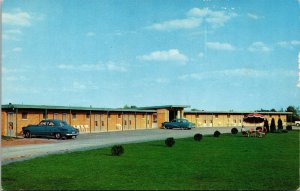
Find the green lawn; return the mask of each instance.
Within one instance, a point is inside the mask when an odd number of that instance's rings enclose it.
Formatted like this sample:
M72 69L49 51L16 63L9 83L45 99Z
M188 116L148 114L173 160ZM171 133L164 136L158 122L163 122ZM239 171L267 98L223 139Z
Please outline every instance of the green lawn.
M299 186L299 131L291 131L287 133L275 134L268 134L266 138L249 138L238 135L223 134L218 138L206 136L199 142L194 141L193 138L177 139L175 145L171 148L164 146L164 141L157 141L144 143L124 145L125 152L121 157L110 156L110 148L106 148L65 154L52 155L22 162L18 162L2 166L2 185L4 190L35 189L41 190L60 189L64 190L71 189L95 190L110 189L175 189L186 190L190 189L203 190L213 189L230 190L256 189L261 190L296 190Z

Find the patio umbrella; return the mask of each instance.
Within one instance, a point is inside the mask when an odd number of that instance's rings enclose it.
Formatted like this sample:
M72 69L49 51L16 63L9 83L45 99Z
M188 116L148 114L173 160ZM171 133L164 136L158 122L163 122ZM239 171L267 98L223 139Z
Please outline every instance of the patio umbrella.
M243 122L252 123L256 123L254 124L258 123L262 123L265 119L265 117L261 114L255 113L251 113L253 114L248 114L244 116L243 120L245 121Z

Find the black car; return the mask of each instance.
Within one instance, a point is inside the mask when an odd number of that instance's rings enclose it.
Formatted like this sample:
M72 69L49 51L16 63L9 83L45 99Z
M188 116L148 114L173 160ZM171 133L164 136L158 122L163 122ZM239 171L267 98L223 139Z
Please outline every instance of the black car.
M25 138L29 138L32 136L52 136L56 138L57 139L65 138L69 138L73 137L76 138L79 134L79 130L67 124L67 122L62 120L43 120L37 125L28 125L27 127L23 127L22 130L23 131L23 135Z

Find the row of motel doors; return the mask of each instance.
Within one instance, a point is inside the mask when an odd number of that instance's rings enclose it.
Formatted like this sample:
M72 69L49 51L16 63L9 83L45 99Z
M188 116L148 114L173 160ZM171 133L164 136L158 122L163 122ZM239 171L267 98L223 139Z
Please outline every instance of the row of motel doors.
M13 112L9 112L8 114L7 112L7 136L15 136L16 134L16 127L14 119L14 114ZM116 128L116 130L122 130L122 126L123 126L123 130L130 130L136 128L132 126L132 115L126 114L123 115L123 120L122 124L118 124ZM108 129L105 127L104 114L95 114L94 123L95 129L94 131L105 131ZM62 119L70 124L66 113L62 114ZM153 126L151 127L157 127L157 123L153 123ZM157 118L155 114L155 119ZM55 115L54 118L56 118ZM20 128L19 131L21 130Z

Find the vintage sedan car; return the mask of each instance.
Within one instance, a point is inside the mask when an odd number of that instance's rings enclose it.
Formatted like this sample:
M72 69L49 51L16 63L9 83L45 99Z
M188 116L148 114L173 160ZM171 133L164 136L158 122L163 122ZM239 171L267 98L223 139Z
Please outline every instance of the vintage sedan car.
M195 127L195 124L188 121L188 120L180 118L176 118L178 119L174 119L170 122L163 122L162 124L165 129L171 129L175 128L186 129L190 129Z
M73 137L76 138L79 134L79 130L67 124L67 122L60 120L43 120L37 125L29 125L25 127L22 128L24 138L28 138L32 136L53 136L57 139L65 138L69 138Z

